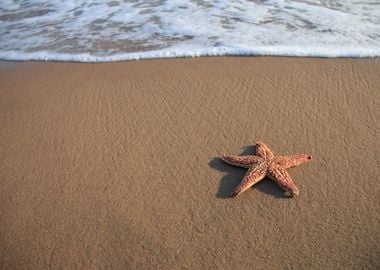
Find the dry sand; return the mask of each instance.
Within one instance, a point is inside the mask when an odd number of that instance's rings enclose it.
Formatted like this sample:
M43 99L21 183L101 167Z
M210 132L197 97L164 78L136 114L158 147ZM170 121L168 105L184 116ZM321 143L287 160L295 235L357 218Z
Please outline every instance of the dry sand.
M15 269L375 269L380 267L379 164L380 59L339 59L253 58L228 58L175 59L103 64L47 63L16 63L1 65L0 73L0 269ZM255 141L266 141L276 153L285 155L302 152L313 155L314 161L289 171L300 190L300 196L294 199L285 198L282 190L268 178L236 198L227 198L246 171L223 163L218 158L222 153L253 154Z

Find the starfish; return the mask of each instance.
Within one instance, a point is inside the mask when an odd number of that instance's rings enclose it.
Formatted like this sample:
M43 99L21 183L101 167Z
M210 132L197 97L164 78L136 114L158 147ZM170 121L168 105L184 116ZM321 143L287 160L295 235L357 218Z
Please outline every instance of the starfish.
M256 142L256 155L241 156L227 155L222 155L221 159L227 163L236 166L247 168L249 169L241 183L233 190L231 196L234 197L242 193L267 176L276 182L280 187L286 191L285 194L293 197L299 195L299 190L293 182L287 170L288 168L295 167L307 162L311 161L312 157L310 155L302 154L298 154L290 156L275 156L268 146L262 142Z

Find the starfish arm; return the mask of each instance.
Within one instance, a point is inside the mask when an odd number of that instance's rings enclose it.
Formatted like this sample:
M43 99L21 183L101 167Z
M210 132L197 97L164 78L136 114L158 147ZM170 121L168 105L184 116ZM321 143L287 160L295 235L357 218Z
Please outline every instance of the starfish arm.
M296 154L298 155L286 156L276 156L275 159L275 163L285 168L286 169L293 167L295 167L312 160L312 158L310 155L302 154Z
M272 159L274 156L273 152L270 149L265 143L261 142L257 142L256 145L256 154L261 157L267 160L270 159Z
M232 165L247 168L249 168L263 161L263 159L257 156L242 156L226 155L222 155L221 159L225 162Z
M240 194L251 187L256 183L263 179L265 176L267 172L267 166L265 162L261 162L257 167L253 167L249 169L241 183L234 189L231 196L234 197Z
M289 174L284 167L282 167L278 165L273 165L268 168L268 176L283 188L286 192L286 194L294 197L299 195L299 191L295 184L293 182Z

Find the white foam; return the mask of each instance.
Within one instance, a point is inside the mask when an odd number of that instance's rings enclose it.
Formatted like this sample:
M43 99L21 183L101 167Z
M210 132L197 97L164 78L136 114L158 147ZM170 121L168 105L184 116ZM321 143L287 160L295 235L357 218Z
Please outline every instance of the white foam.
M232 55L261 55L327 57L373 57L380 56L380 1L318 1L304 0L300 1L272 0L264 1L232 0L187 1L183 0L161 1L76 1L72 0L64 1L53 0L47 1L24 0L16 3L8 0L0 3L0 58L6 60L47 60L97 62L156 58Z

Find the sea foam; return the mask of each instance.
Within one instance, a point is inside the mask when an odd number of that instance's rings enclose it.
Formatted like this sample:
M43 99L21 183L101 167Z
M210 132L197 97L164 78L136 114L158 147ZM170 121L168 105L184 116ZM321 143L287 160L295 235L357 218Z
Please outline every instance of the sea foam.
M0 58L6 60L47 60L93 62L116 61L149 58L190 57L204 56L243 55L305 56L312 57L371 57L380 56L380 1L332 1L302 0L298 1L276 0L259 1L231 0L187 1L183 0L161 1L139 1L135 0L125 1L76 1L72 0L64 1L51 0L47 1L26 0L22 1L2 0L0 4Z

